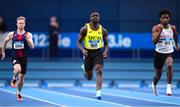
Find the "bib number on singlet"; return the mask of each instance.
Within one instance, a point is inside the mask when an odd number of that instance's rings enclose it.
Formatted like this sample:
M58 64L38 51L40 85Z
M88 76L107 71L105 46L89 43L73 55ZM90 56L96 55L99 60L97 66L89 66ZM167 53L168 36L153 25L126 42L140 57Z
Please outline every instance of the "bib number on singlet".
M15 42L14 45L14 49L24 49L24 43L22 42Z
M167 38L165 42L164 41L165 46L170 46L171 44L171 40Z
M170 42L165 42L165 45L170 45Z
M90 48L98 48L98 46L99 40L89 40L89 44Z

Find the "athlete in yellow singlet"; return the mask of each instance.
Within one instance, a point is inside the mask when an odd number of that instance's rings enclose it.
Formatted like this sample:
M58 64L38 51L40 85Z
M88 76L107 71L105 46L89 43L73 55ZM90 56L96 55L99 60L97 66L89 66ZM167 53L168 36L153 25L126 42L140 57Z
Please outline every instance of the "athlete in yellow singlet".
M92 12L90 16L90 22L85 24L86 25L82 27L80 31L80 33L77 40L77 45L78 47L82 52L84 56L84 64L82 67L84 71L84 76L85 76L87 80L91 80L93 77L93 67L96 71L96 82L97 80L96 86L97 90L96 95L97 99L101 100L101 96L102 78L102 72L104 60L107 56L108 49L108 45L107 30L104 28L99 24L100 18L100 16L98 12ZM84 42L84 46L81 45L82 41Z

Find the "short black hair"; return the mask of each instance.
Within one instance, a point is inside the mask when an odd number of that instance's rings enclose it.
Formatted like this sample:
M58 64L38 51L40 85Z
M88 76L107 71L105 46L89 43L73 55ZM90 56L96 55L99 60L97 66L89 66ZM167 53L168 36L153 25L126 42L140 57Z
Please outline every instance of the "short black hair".
M98 11L94 10L90 12L92 13L90 14L94 13L98 13L100 16L100 13Z
M160 19L162 15L167 14L168 14L171 19L171 12L167 9L163 9L165 10L161 10L159 13L159 17Z

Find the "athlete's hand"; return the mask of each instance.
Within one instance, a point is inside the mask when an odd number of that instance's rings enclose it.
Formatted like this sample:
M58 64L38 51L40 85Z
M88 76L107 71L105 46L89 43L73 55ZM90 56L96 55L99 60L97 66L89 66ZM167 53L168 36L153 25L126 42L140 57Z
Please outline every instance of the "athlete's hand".
M107 57L107 52L104 52L103 54L103 58L106 59Z
M88 56L88 51L84 49L82 52L84 56Z
M160 33L161 33L161 32L163 29L163 25L162 24L158 24L156 27L157 32Z
M5 57L5 53L6 52L2 51L2 61Z

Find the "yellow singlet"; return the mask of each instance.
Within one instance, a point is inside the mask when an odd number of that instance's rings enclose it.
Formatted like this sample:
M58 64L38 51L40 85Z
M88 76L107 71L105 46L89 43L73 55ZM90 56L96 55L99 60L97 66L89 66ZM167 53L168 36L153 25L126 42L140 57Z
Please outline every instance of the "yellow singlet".
M93 50L97 49L102 48L104 44L103 41L102 27L103 26L99 25L99 29L97 30L92 30L90 26L90 23L87 23L86 25L87 29L87 33L84 39L84 47L87 49Z

